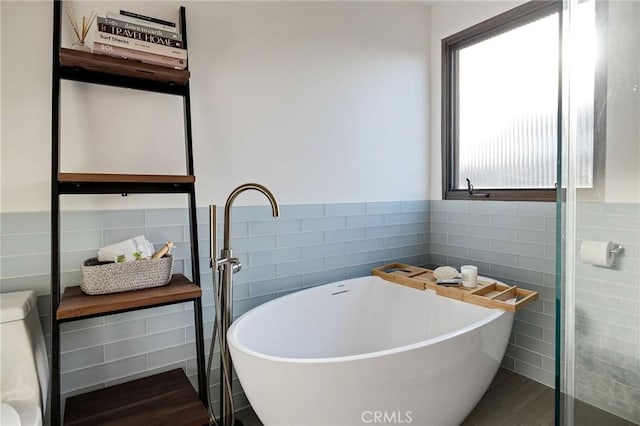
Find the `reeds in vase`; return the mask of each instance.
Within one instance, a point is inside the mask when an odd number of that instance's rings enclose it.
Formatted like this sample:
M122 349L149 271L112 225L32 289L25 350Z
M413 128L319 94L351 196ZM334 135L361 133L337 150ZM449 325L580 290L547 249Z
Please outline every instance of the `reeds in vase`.
M88 33L90 28L94 21L97 15L92 11L89 17L83 16L81 26L79 24L76 20L71 3L72 2L65 2L65 12L73 29L74 33L76 37L77 41L72 44L72 48L77 50L90 51L90 49L85 44L86 37Z

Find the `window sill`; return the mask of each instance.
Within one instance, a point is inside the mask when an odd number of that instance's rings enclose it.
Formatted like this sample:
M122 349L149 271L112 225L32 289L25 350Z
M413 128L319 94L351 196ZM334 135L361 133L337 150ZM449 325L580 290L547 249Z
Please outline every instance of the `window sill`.
M487 190L475 189L476 195L470 195L467 190L453 190L445 191L443 195L443 199L448 200L462 200L485 201L528 201L555 202L557 199L556 189L534 189L526 190L504 189L495 189ZM476 196L481 194L489 194L489 196Z

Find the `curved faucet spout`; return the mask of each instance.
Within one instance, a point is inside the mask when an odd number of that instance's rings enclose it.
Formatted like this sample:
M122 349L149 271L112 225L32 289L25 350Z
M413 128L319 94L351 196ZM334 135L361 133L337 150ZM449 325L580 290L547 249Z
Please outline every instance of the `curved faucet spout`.
M232 205L235 199L239 194L248 190L255 190L260 192L265 195L271 204L273 217L279 217L279 206L275 197L268 188L260 184L254 183L248 183L240 186L231 192L225 204L224 235L224 241L223 250L229 250L230 246L231 211Z

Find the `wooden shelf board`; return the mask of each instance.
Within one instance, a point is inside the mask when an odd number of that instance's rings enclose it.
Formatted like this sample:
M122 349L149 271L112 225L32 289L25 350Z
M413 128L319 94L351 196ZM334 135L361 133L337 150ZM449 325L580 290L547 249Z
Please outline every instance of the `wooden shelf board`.
M208 412L181 368L72 397L66 400L64 426L89 426L108 425L113 426L136 425L145 425L199 426L208 424Z
M182 274L174 274L169 284L163 286L139 290L101 295L87 295L83 293L79 286L67 287L62 297L57 310L56 317L60 321L81 319L82 318L144 308L196 299L201 296L201 288L192 283Z
M61 67L61 74L63 78L87 82L140 89L144 90L171 91L167 86L184 86L189 82L190 74L189 70L179 70L145 63L138 61L123 59L64 48L60 48L59 56Z
M111 174L69 173L58 173L58 194L109 194L150 193L191 193L194 189L195 176L191 175L145 175Z
M160 175L138 174L108 174L102 173L98 174L94 173L58 173L58 179L60 182L79 183L85 182L96 183L195 183L195 176L191 175Z

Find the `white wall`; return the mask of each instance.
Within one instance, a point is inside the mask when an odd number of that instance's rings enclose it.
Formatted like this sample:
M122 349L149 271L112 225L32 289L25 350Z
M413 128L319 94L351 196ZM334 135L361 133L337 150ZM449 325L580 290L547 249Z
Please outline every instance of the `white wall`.
M283 204L424 199L428 198L429 76L429 6L420 3L300 2L161 2L126 2L127 9L176 20L178 6L185 3L187 10L192 97L192 113L198 204L221 203L235 186L250 180L269 185ZM49 209L51 53L52 7L50 2L2 2L2 211L41 211ZM153 173L184 173L182 104L179 98L66 82L62 86L62 171ZM142 196L105 196L97 197L65 197L62 207L74 209L128 208L143 197L145 207L184 205L181 198ZM73 2L77 15L120 9L119 2ZM70 46L69 26L64 20L63 46ZM15 39L28 25L31 37ZM263 202L247 195L239 203Z
M607 66L607 110L605 202L640 202L640 129L640 25L640 1L610 1L608 9L608 40L606 54Z

